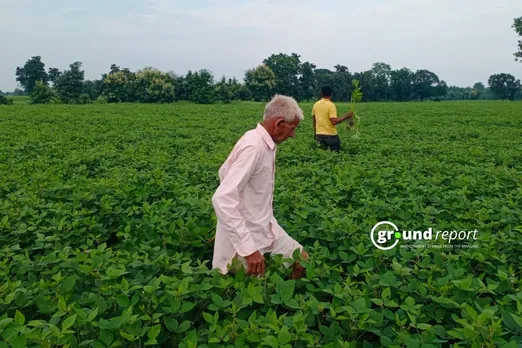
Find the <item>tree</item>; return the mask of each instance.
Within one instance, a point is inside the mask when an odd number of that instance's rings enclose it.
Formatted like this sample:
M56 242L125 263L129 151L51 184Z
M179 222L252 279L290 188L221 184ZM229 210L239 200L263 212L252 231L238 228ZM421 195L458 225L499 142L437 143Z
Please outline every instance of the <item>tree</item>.
M95 100L101 95L103 86L103 81L101 80L87 80L83 82L82 93L88 95L90 100Z
M493 75L488 79L488 83L492 91L496 96L502 100L508 99L511 100L515 100L515 97L518 91L519 92L521 88L521 84L520 80L517 80L514 76L509 74L502 73Z
M392 70L390 65L385 63L379 62L373 64L373 68L371 69L374 85L373 91L375 100L378 101L384 101L389 99L391 95L390 86L391 78L391 74Z
M174 80L171 75L150 67L148 67L136 72L136 78L134 82L134 87L137 101L143 103L170 103L174 101L175 92L174 87Z
M412 71L406 68L401 69L392 71L390 75L390 88L391 98L397 101L404 102L409 100L412 96L413 88L412 90L413 82L413 77L414 75Z
M74 104L80 102L80 96L83 92L84 75L84 71L81 70L82 64L81 62L75 62L69 65L70 70L66 70L58 77L54 83L54 87L58 96L63 103Z
M480 82L478 82L474 84L474 85L471 92L471 99L474 100L479 100L483 98L485 93L485 86Z
M188 97L190 101L200 104L210 104L215 101L215 93L214 89L213 74L209 70L203 69L202 70L187 74L186 78L188 86Z
M322 88L326 86L330 86L333 89L334 84L335 80L335 73L332 71L328 69L324 69L320 68L321 69L316 69L315 68L314 73L316 80L316 90L314 91L314 95L317 99L320 95L320 92ZM333 96L336 97L336 95Z
M317 86L317 80L314 71L316 67L313 63L307 62L301 63L301 74L299 78L300 88L300 100L313 100Z
M48 104L56 100L57 96L53 89L46 84L41 81L37 81L34 88L30 95L31 104Z
M427 98L431 96L436 92L435 88L439 82L439 77L434 73L428 70L417 70L413 77L413 90L415 97L422 101Z
M512 26L517 34L522 37L522 17L514 18L514 22L513 26ZM518 51L514 53L515 59L517 61L521 61L522 63L522 40L518 40Z
M45 70L45 64L41 60L41 56L34 56L26 62L23 67L16 67L16 80L25 91L27 93L31 93L35 87L36 81L42 81L42 83L47 84L48 80L48 76Z
M342 101L346 102L350 101L351 94L352 90L352 82L353 78L347 67L339 64L334 66L335 70L332 87L332 100L337 101Z
M299 100L299 76L301 72L301 67L300 56L295 53L288 55L281 53L276 55L274 54L264 60L263 63L269 67L273 72L275 76L275 93L291 96Z
M55 68L49 68L48 75L48 80L53 83L60 77L62 73L59 69Z
M263 64L253 69L247 70L244 77L245 85L251 93L252 97L255 101L267 101L271 98L274 93L274 89L276 85L276 77L273 71L267 65Z
M445 81L443 80L442 80L437 83L437 85L433 88L433 92L432 96L437 97L442 97L446 96L448 91L448 87Z
M215 85L215 94L218 100L220 100L224 102L225 103L230 103L233 98L233 92L232 87L227 81L224 75L221 80Z
M369 71L359 72L353 74L353 79L359 81L359 85L363 94L363 101L365 102L372 101L376 100L374 91L375 89L374 77L372 72L370 69Z
M127 68L121 69L115 64L111 65L109 74L103 74L102 77L103 84L102 85L101 94L109 103L132 102L136 100L134 88L133 84L137 76Z

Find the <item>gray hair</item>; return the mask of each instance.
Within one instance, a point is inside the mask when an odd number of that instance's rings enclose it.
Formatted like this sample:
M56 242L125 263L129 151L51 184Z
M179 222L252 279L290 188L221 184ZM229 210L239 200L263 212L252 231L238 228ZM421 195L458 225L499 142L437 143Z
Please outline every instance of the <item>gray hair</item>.
M303 112L294 98L282 95L275 95L267 105L266 105L264 113L264 117L265 120L272 117L283 117L287 123L294 122L297 117L301 122L304 118Z

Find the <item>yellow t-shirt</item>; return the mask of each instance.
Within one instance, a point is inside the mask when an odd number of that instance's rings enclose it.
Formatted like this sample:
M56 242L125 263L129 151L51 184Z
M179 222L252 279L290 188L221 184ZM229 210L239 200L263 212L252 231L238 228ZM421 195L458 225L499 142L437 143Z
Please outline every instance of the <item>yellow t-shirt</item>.
M328 99L323 98L314 104L312 112L312 116L315 115L316 121L316 134L327 135L337 135L337 131L335 126L331 124L330 118L337 118L337 112L335 104Z

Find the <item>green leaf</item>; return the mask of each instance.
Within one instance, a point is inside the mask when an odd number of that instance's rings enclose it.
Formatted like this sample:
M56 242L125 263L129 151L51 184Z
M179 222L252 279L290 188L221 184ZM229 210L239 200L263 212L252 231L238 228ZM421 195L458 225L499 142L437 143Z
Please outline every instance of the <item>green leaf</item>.
M5 318L0 320L0 329L2 329L12 322L13 322L13 319L11 318Z
M286 300L285 305L293 309L299 309L301 308L299 304L296 300L292 299L291 299L287 301Z
M168 318L164 318L163 320L168 330L173 333L176 333L178 328L178 322L176 319Z
M87 314L87 319L86 317L87 322L91 322L95 319L98 314L98 307L96 307L88 316Z
M180 312L183 313L189 312L190 311L195 307L195 303L189 302L183 302L181 306Z
M203 313L204 320L210 324L213 324L213 316L211 314L204 312Z
M24 335L20 335L11 342L11 347L14 348L25 348L26 346L26 336Z
M100 339L106 346L110 346L113 341L114 337L112 332L108 330L101 330L100 333Z
M124 315L117 317L113 318L108 321L101 318L98 324L98 325L101 329L105 329L110 330L118 329L126 323L127 319Z
M121 287L122 285L122 290L124 291L128 291L129 287L129 285L128 281L124 278L122 278Z
M363 298L358 298L353 304L354 308L356 309L357 313L364 313L370 311L367 309L366 300Z
M159 334L161 331L161 325L158 324L158 325L153 326L148 332L148 336L149 340L155 339Z
M125 295L115 295L116 301L120 307L124 308L129 307L130 303L129 298Z
M129 334L120 330L120 335L129 341L132 342L136 339L132 334Z
M61 299L59 299L58 302L58 309L63 312L66 312L67 310L66 306L66 302Z
M276 288L276 292L280 297L283 302L285 302L291 299L295 288L295 280L290 280L288 281L281 281L277 283Z
M381 280L379 282L380 285L385 286L394 286L397 280L395 275L390 271L388 271L383 275Z
M279 347L279 343L275 336L268 336L263 339L263 342L267 344L273 348L275 348Z
M75 281L76 283L75 277L71 276L67 276L63 281L63 288L66 293L70 292L74 289Z
M65 330L66 330L71 327L75 323L77 316L77 314L74 314L63 321L62 326L62 331Z
M91 343L91 347L96 348L106 348L104 344L100 341L94 341Z
M187 321L182 322L179 326L177 330L178 333L182 333L189 329L192 323L190 321L186 320Z
M382 293L381 298L386 301L386 300L390 299L391 295L391 289L388 287L384 289Z
M517 315L513 313L510 313L515 322L521 327L522 327L522 317Z
M431 328L432 326L432 325L425 323L418 323L420 324L416 324L416 327L422 330L427 330Z
M221 307L223 303L223 299L218 295L217 294L212 292L211 295L211 296L213 303L220 307Z
M19 326L23 326L25 322L25 317L22 313L17 310L16 310L14 318L15 323L19 325Z
M111 267L110 266L107 270L107 276L112 279L116 279L126 273L125 268L123 269L118 269Z
M197 346L197 341L198 339L197 332L196 330L192 330L186 337L184 341L187 346L187 348L196 348Z
M283 326L278 335L278 340L281 345L286 344L291 341L291 336L286 326Z

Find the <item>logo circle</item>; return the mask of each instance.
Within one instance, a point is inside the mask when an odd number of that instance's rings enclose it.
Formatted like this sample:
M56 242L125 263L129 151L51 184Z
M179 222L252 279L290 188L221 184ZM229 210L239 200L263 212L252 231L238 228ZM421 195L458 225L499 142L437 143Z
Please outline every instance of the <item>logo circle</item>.
M373 226L370 235L372 242L378 249L383 250L390 250L394 248L399 242L399 239L396 239L395 243L392 245L388 247L383 247L379 245L376 242L374 238L374 233L377 228L378 227L386 224L392 226L395 230L397 232L399 231L398 227L394 224L392 222L386 221L382 221Z

